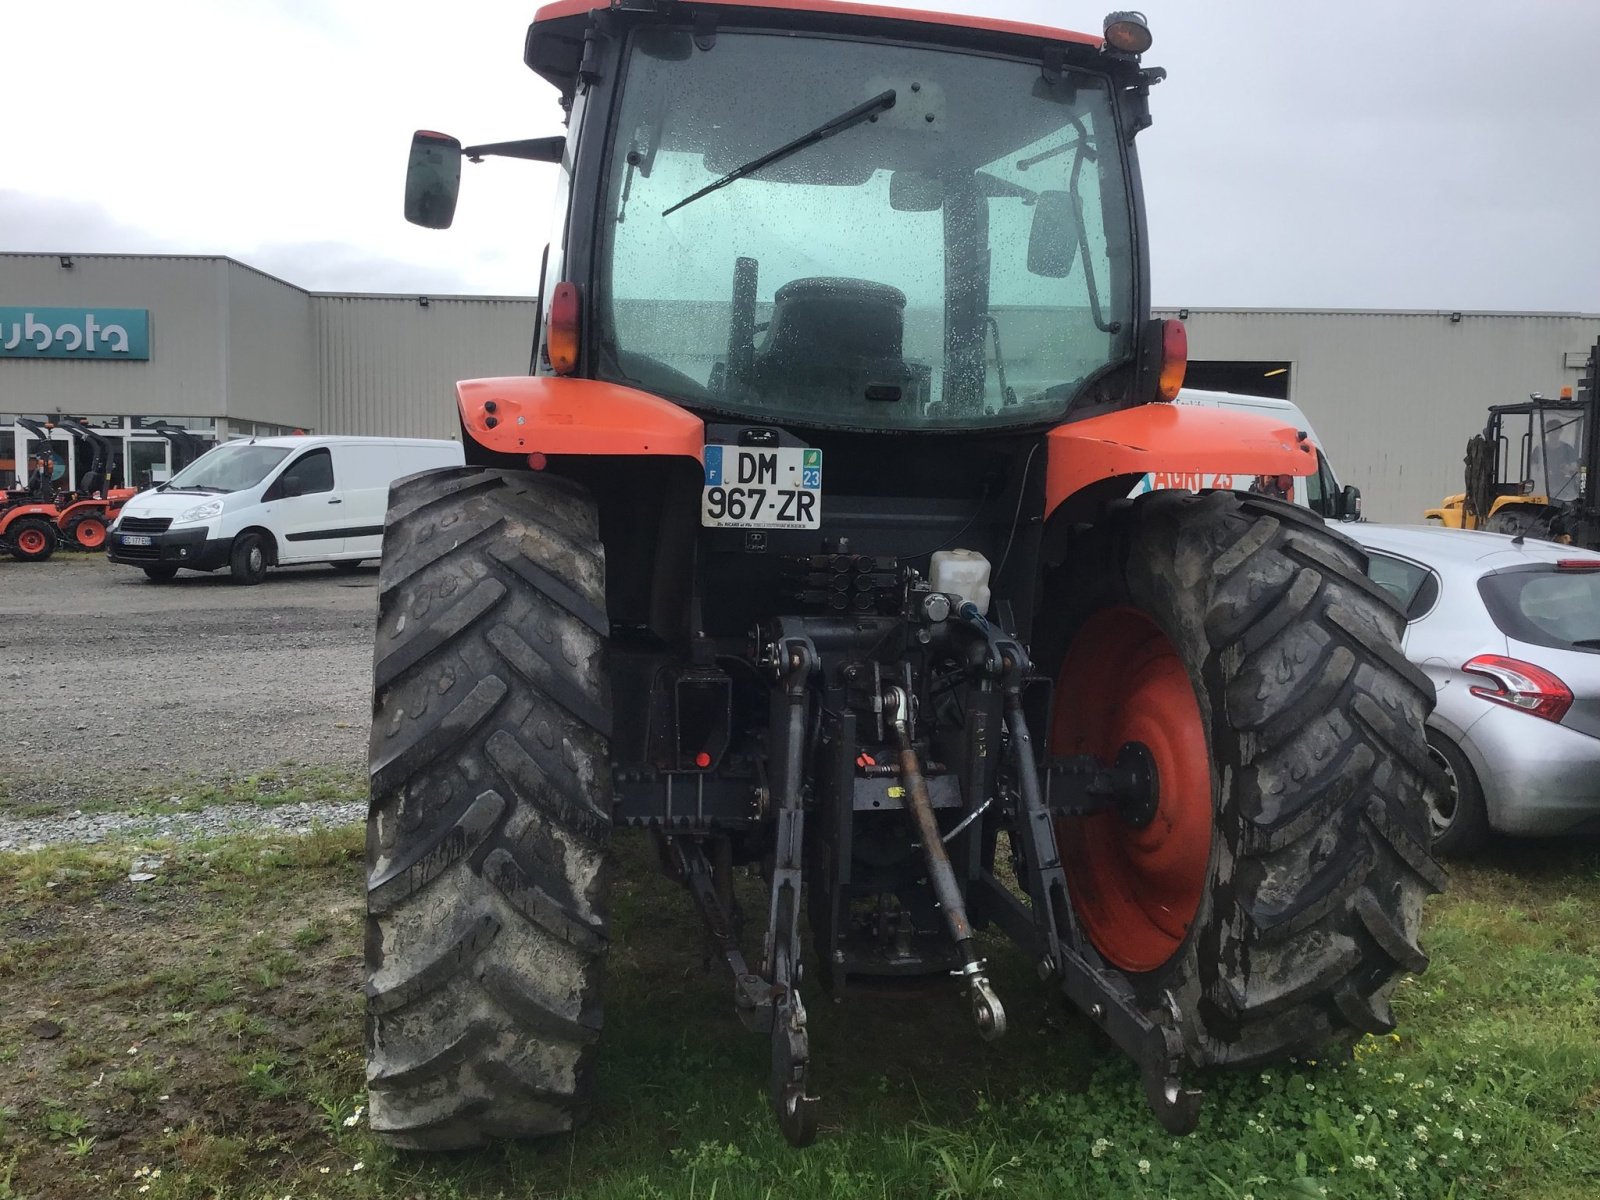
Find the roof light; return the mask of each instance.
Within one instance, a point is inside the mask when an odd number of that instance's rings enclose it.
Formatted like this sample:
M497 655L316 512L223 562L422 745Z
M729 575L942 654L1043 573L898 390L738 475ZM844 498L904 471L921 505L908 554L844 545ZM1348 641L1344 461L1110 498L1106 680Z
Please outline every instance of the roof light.
M1472 695L1558 723L1571 707L1574 698L1572 692L1559 678L1541 668L1523 661L1502 656L1485 654L1477 656L1463 665L1463 672L1490 678L1498 687L1470 686Z
M1600 558L1592 558L1588 559L1559 559L1556 563L1558 570L1587 572L1600 571Z
M1104 38L1107 45L1117 51L1139 56L1152 46L1153 37L1144 14L1136 11L1116 11L1107 15L1104 22Z

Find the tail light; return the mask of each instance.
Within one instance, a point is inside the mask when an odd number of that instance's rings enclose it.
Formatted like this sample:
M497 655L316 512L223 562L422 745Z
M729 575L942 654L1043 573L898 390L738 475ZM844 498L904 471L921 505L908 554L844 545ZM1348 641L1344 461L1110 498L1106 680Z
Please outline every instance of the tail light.
M553 292L546 336L546 353L552 370L559 375L569 375L578 369L581 323L578 288L573 283L563 282L556 285Z
M1469 690L1475 696L1558 723L1571 707L1574 697L1569 688L1558 678L1546 670L1523 661L1501 656L1488 654L1476 656L1462 666L1464 672L1494 680L1494 688L1474 685Z
M1556 562L1558 570L1566 571L1585 572L1600 571L1600 558L1588 558L1584 559L1561 559Z
M1162 322L1161 337L1161 366L1158 385L1158 394L1161 401L1175 401L1182 386L1186 371L1188 349L1186 328L1181 320L1169 319Z

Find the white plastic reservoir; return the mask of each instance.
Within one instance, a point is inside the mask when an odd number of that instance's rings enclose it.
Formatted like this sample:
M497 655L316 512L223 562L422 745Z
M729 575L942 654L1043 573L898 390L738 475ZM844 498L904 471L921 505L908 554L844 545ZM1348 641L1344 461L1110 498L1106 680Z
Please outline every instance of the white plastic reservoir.
M930 581L933 591L956 595L973 604L986 616L990 603L990 563L983 555L975 551L960 548L935 552L931 558Z

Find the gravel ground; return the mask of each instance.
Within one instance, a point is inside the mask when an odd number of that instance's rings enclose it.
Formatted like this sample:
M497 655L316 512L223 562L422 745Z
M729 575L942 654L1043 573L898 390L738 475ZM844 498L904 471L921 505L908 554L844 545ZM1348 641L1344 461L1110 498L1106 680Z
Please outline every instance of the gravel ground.
M0 560L0 846L104 837L105 814L70 815L75 808L113 808L157 792L183 792L268 771L305 768L361 771L370 707L371 638L376 604L376 566L343 576L324 566L274 571L259 587L235 587L227 576L184 573L167 585L150 584L140 571L111 565L98 556L60 554L42 565ZM236 812L213 810L162 817L176 831L217 832ZM335 814L310 814L240 805L253 825L329 821ZM62 817L18 822L6 810L62 809ZM116 819L149 823L153 818L116 814ZM54 819L61 837L48 833Z

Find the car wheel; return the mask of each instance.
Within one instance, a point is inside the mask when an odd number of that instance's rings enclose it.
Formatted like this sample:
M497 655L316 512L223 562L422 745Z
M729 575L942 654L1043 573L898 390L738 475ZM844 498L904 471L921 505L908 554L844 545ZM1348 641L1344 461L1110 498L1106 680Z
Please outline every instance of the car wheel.
M1449 788L1429 792L1428 811L1435 854L1463 857L1482 847L1490 832L1482 790L1472 766L1458 746L1449 738L1431 728L1425 733L1430 756L1447 776Z
M230 569L232 581L236 584L245 585L259 584L265 576L267 563L266 549L260 534L246 531L235 539L230 558Z

